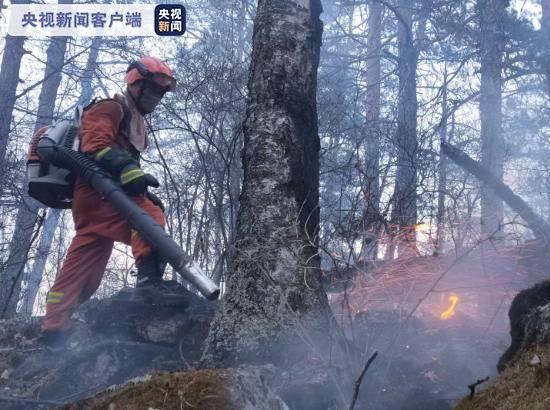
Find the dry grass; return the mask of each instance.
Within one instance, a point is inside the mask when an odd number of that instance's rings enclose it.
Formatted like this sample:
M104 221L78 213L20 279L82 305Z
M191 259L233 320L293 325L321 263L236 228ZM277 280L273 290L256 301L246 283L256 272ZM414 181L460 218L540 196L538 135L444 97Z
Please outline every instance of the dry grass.
M492 410L543 410L550 409L550 345L545 345L531 348L523 353L516 362L512 364L495 379L484 389L477 392L472 400L465 398L461 400L454 410L471 410L475 409ZM528 364L536 353L541 360L541 364L537 366L532 366Z
M204 409L237 410L231 399L226 371L220 370L202 370L177 373L166 373L154 375L149 381L129 386L115 392L103 394L99 396L64 407L65 410L81 409L92 410L120 410L175 409Z

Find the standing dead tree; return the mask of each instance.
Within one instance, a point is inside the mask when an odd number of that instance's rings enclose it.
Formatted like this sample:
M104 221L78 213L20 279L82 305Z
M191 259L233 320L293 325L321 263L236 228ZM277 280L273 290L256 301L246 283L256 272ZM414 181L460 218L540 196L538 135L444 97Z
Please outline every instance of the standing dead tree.
M244 179L238 215L234 257L231 261L226 295L211 327L202 361L211 365L229 364L236 362L274 360L290 342L297 346L296 333L304 322L320 332L326 332L328 325L328 306L326 296L321 286L317 243L319 216L319 144L316 101L317 71L321 41L322 27L319 17L322 9L319 0L259 0L253 35L253 48L248 87L247 117L244 123L244 148L243 153Z

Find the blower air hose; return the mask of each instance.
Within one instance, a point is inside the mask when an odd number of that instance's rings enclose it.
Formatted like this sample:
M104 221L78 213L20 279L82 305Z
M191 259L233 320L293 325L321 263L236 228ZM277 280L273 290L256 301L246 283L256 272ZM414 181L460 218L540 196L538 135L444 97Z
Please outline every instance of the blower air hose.
M147 213L131 200L121 187L113 181L112 177L95 162L84 154L61 145L57 145L54 141L48 138L41 138L38 144L37 151L40 158L58 167L70 170L99 192L106 200L112 204L115 208L143 238L155 250L185 279L195 286L207 299L214 300L218 298L220 291L216 284L203 274L201 269L153 219Z

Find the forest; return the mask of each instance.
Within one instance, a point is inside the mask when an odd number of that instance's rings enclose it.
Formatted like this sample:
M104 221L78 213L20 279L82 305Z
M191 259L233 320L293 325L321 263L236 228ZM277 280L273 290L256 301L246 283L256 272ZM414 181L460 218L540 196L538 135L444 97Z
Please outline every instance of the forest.
M0 0L0 409L320 409L550 409L550 4L550 0L217 0L174 2ZM36 7L65 7L76 15L84 6L131 10L184 7L184 34L175 35L138 33L127 14L127 32L118 35L79 33L75 17L71 35L41 34L30 26L23 36L11 31L18 12ZM55 185L32 185L35 177L70 163L68 155L86 162L65 171L62 185L71 189L62 206L51 205ZM52 130L75 119L77 143L46 159L41 141L52 141Z

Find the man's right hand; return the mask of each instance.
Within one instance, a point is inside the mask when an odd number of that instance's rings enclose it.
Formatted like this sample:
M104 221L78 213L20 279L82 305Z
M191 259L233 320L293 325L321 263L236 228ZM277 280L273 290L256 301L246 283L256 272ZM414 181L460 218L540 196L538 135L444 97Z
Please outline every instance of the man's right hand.
M148 185L156 188L160 186L160 184L156 178L150 174L145 173L138 167L134 165L129 165L124 168L120 174L120 181L124 190L131 196L137 196L143 194L147 191Z

